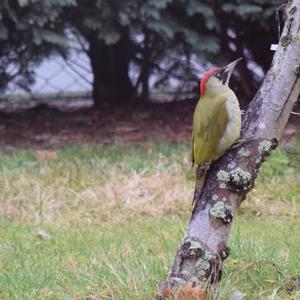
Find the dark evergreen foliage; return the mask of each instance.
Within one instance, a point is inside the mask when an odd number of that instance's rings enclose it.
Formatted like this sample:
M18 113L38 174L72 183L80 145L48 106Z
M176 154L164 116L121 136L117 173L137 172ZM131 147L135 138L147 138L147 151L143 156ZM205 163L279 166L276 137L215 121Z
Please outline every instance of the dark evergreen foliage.
M47 56L58 52L63 55L68 55L68 41L65 31L70 30L81 39L83 38L88 44L86 51L90 58L94 77L93 91L94 99L97 104L107 101L120 101L125 102L139 94L147 99L149 92L149 78L151 74L156 74L156 85L167 85L170 78L178 80L183 87L189 83L196 88L200 74L198 69L193 66L196 59L205 68L209 63L221 65L241 56L245 58L239 68L239 80L235 83L239 91L240 98L247 102L253 95L260 79L256 70L267 71L273 54L270 50L270 44L277 41L278 34L275 13L280 1L258 0L230 0L226 1L216 0L125 0L52 0L44 1L22 0L3 0L0 4L0 88L4 88L10 80L16 79L20 86L28 88L34 79L34 66ZM132 66L138 74L136 82L130 78L129 71Z

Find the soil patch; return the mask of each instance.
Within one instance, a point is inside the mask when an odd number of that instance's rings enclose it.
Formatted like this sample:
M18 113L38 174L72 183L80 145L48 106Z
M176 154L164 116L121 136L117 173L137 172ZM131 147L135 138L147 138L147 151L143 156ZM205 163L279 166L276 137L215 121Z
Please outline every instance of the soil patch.
M91 107L91 103L86 101L73 103L64 103L61 101L47 104L41 104L35 105L31 104L19 106L0 106L0 141L2 146L27 148L25 147L54 148L66 146L72 144L87 144L99 143L110 144L115 142L142 143L155 140L167 142L189 142L191 136L193 111L195 106L196 101L180 101L172 103L156 104L138 104L127 107L105 107L100 110L96 110Z

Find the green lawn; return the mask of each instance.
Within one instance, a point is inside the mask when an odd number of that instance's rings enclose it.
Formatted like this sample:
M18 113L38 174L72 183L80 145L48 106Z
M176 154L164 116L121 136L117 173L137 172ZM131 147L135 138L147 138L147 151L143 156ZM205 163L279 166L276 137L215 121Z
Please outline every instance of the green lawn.
M16 150L10 153L2 153L0 160L0 256L0 299L154 299L157 284L167 276L177 247L187 225L193 191L193 174L189 164L187 147L179 144L148 145L142 147L118 145L90 147L74 147L58 150L54 154L40 153L33 150ZM232 253L225 263L222 281L218 290L211 299L229 299L236 290L247 294L247 299L300 299L300 180L298 160L294 156L290 157L281 151L276 151L264 166L255 189L247 198L234 221L230 243ZM51 235L51 240L38 237L40 228Z

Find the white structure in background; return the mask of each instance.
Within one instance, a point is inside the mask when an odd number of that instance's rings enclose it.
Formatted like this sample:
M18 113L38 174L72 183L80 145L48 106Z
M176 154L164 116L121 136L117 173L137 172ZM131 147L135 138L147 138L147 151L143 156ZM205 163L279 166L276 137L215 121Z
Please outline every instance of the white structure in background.
M36 73L36 80L35 84L31 88L33 93L52 93L64 91L66 92L87 91L91 91L91 86L93 77L90 65L89 59L84 52L79 53L71 53L70 57L66 60L59 56L55 56L45 61L37 68Z
M92 85L93 75L91 69L89 58L82 49L75 49L71 50L68 57L66 60L62 56L56 55L44 60L35 70L35 82L30 88L30 92L28 92L15 85L14 82L10 83L8 87L5 91L4 95L0 95L0 100L10 99L15 100L48 99L81 98L79 99L87 98L91 98Z
M65 60L62 56L56 55L44 60L35 70L35 82L30 88L30 93L18 87L12 82L5 91L4 95L0 95L0 100L13 100L13 102L19 100L58 100L71 99L91 100L93 76L89 58L86 53L87 49L87 43L83 40L78 40L75 35L69 32L69 54ZM155 70L149 79L149 84L151 92L151 98L154 102L179 100L196 95L191 91L195 90L194 83L183 82L174 76L171 75L164 84L157 86L155 84L159 77ZM200 61L198 57L194 54L191 58L190 64L196 74L199 74L199 79L201 74L209 65ZM130 76L135 86L140 71L138 67L132 63L130 66ZM161 61L161 67L168 70L168 62ZM184 65L185 57L174 57L174 60L181 60ZM136 92L140 92L139 88Z

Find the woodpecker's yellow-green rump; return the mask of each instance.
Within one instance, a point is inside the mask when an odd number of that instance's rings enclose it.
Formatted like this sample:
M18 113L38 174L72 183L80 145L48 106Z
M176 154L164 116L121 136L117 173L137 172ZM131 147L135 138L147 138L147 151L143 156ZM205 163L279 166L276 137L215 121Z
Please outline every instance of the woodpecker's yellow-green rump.
M194 198L195 208L200 198L206 172L212 162L224 154L240 136L241 124L241 113L238 100L235 94L228 86L229 81L234 68L240 59L237 60L222 68L215 67L206 72L203 76L200 85L201 97L196 106L193 118L193 129L191 150L193 163L196 171L196 184Z

